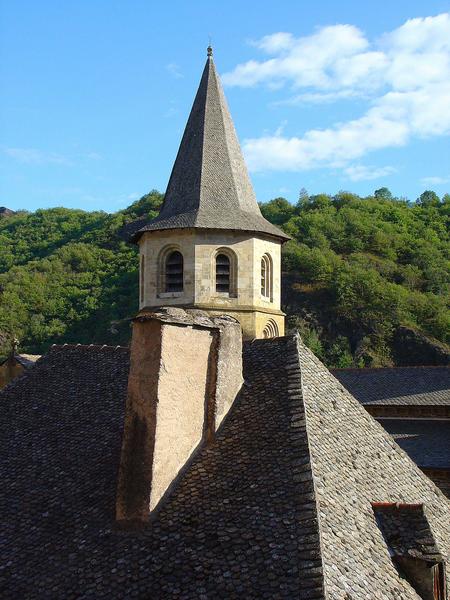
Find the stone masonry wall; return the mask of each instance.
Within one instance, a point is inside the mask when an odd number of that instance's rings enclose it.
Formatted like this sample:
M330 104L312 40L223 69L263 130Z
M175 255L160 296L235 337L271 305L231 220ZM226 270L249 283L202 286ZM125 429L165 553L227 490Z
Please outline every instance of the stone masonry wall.
M221 326L220 339L217 351L217 371L216 392L214 412L214 431L217 431L230 409L238 395L241 389L243 382L242 372L243 368L242 355L242 337L239 324L226 317L219 317L213 320L217 325Z
M0 367L0 390L5 386L11 381L21 374L24 370L23 366L15 362L12 365L10 360L6 360Z
M195 297L195 273L194 269L195 259L194 239L195 235L193 230L179 230L175 236L173 232L161 231L144 234L139 242L140 256L144 256L145 260L144 277L144 292L142 297L140 293L140 309L147 307L180 305L193 304ZM165 293L162 298L158 293L159 259L161 251L170 245L182 253L184 261L184 288L183 293Z
M220 314L228 314L239 320L243 329L245 338L261 337L268 320L272 318L277 324L280 335L284 335L284 314L280 311L281 295L281 244L267 237L253 237L245 232L227 231L200 231L185 229L187 230L149 232L143 235L140 242L140 253L145 258L144 269L144 288L140 303L140 308L148 307L171 306L190 306ZM158 282L161 252L172 246L183 254L184 262L184 292L165 293L158 289ZM215 255L222 247L235 253L237 265L237 294L226 295L215 291ZM272 257L272 282L273 292L271 300L261 297L261 259L266 252Z

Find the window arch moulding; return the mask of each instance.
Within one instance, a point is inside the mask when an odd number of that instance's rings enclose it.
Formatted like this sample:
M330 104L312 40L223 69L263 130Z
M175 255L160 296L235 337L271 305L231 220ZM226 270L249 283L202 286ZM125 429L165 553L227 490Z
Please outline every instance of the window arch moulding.
M269 319L264 328L263 333L263 338L271 338L278 337L279 335L279 331L277 323L272 319Z

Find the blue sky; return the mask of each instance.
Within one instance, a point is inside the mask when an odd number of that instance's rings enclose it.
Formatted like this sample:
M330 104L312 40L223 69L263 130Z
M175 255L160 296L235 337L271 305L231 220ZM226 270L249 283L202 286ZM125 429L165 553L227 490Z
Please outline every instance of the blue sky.
M312 193L335 193L343 188L363 195L385 185L395 194L415 199L424 189L434 189L440 196L450 189L450 2L378 1L305 2L293 1L226 2L178 1L169 2L96 0L34 1L4 0L0 11L0 84L0 204L14 209L62 206L112 212L122 208L154 187L164 192L206 57L207 38L211 35L216 65L223 78L225 91L258 197L262 201L281 195L295 202L302 186Z

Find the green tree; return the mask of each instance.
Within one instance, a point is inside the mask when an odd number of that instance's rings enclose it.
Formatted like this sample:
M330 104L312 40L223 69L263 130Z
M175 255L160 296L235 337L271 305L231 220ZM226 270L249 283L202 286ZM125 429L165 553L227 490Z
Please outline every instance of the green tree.
M424 207L438 207L440 203L440 199L434 191L426 190L420 196L417 201L417 203Z
M294 209L293 205L289 203L286 199L282 197L278 197L265 204L261 205L262 212L266 219L277 225L281 225L287 222L294 214Z
M377 199L392 200L393 198L391 191L386 187L384 187L377 189L374 193L374 197Z

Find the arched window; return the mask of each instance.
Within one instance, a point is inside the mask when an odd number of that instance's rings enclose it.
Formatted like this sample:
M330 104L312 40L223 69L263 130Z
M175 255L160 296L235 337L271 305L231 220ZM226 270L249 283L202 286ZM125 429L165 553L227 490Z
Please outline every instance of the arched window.
M267 299L272 300L272 261L270 255L266 254L261 258L261 295Z
M226 255L220 252L216 257L216 292L221 292L230 293L230 283L231 267L230 258Z
M237 297L237 286L238 264L237 256L234 251L227 247L217 248L212 255L212 272L214 279L212 288L216 294L225 294L231 297Z
M140 298L141 304L144 300L144 295L145 275L145 258L144 254L141 255L140 270Z
M269 319L263 331L263 338L272 338L277 337L279 336L279 332L278 327L275 321L271 319Z
M165 283L164 288L165 292L183 292L183 255L177 250L169 253L166 258L165 265Z

